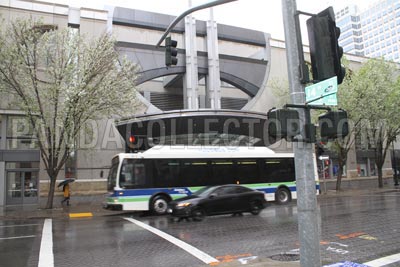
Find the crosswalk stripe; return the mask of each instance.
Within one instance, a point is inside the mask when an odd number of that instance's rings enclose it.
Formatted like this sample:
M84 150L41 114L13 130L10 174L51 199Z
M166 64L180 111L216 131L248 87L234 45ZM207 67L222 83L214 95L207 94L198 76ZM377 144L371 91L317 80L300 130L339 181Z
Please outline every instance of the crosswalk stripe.
M52 225L52 219L45 219L44 225L43 227L41 243L40 247L39 260L38 267L54 267L54 261L53 246Z
M205 263L207 264L219 262L217 259L190 245L186 243L181 240L174 237L168 234L137 220L130 218L123 218L155 234L165 239L175 245L186 251Z

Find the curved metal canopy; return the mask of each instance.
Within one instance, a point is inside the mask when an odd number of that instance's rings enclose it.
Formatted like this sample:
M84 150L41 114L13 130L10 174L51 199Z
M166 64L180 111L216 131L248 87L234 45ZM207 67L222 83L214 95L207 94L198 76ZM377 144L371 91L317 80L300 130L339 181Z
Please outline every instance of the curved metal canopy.
M202 110L183 110L149 114L145 114L119 120L116 124L117 129L128 145L132 145L129 150L143 150L156 145L226 145L268 146L277 141L271 139L268 134L268 124L267 113L249 112L234 110L214 110L204 109ZM130 144L129 138L134 135L134 144Z

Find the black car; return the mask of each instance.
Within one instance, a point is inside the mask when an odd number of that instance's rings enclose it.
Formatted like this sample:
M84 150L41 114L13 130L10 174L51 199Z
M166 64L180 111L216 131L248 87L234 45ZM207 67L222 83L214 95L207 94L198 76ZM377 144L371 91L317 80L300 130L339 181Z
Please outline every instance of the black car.
M185 218L192 218L197 221L203 220L204 216L222 214L249 212L257 216L266 205L266 201L263 192L262 192L238 185L221 185L219 186L209 186L202 188L189 196L174 200L169 204L168 213L176 217Z

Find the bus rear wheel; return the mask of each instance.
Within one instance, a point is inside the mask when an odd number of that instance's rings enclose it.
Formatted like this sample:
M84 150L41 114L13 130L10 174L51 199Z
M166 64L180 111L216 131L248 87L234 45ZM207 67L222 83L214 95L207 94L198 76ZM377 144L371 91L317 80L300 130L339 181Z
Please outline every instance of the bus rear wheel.
M285 188L279 188L275 194L275 199L277 203L281 205L289 203L291 200L291 194L289 190Z
M151 209L154 213L158 215L162 215L166 213L167 211L168 205L168 201L166 197L162 196L157 196L152 200L151 205Z

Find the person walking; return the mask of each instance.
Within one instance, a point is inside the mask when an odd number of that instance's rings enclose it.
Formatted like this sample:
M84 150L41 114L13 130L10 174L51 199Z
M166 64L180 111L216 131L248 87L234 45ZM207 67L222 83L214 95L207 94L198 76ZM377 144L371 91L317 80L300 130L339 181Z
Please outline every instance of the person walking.
M63 205L65 201L67 204L67 206L70 206L69 199L70 201L70 190L69 183L68 183L63 186L63 192L64 198L61 202L62 206Z

